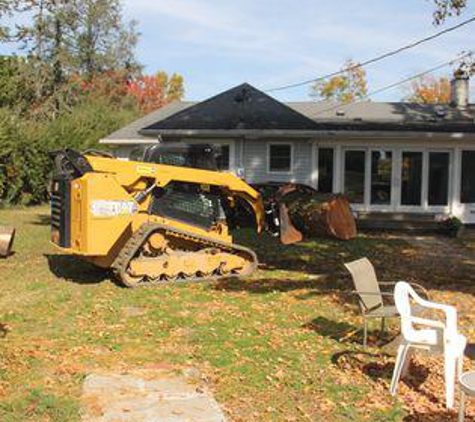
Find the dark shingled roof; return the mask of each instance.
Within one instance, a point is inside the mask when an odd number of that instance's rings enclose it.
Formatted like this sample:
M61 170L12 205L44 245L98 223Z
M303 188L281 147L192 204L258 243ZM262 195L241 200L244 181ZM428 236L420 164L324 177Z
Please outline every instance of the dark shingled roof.
M400 137L411 136L415 132L432 136L431 134L460 133L475 137L475 106L471 105L463 110L448 104L428 104L397 102L373 102L367 101L346 105L339 105L330 101L307 101L282 103L269 96L248 84L244 83L202 102L186 102L176 101L155 111L108 136L100 142L130 144L157 140L158 136L171 137L230 137L234 136L307 138L322 134L334 134L362 136L389 136L393 133Z
M143 128L140 132L144 134L156 132L163 130L200 130L204 131L215 130L237 130L241 131L264 130L286 130L299 131L318 130L318 125L312 120L291 108L260 91L245 82L244 84L240 85L177 113L163 120Z

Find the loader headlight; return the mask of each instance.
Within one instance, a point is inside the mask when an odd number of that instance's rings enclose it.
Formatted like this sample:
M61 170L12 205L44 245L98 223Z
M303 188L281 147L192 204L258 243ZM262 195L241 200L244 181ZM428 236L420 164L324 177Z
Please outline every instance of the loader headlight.
M115 216L130 215L136 213L138 208L136 202L132 201L108 200L94 200L91 204L91 211L92 215L97 216Z

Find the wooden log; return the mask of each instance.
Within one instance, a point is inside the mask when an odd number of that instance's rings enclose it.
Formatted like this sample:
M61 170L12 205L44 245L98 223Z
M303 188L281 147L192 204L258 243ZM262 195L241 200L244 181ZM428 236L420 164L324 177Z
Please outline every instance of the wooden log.
M15 233L15 229L11 227L1 226L0 227L0 257L4 257L4 258L8 257L11 253L11 249L13 244Z
M291 221L297 229L303 233L305 237L317 237L328 236L343 240L353 239L357 233L356 224L347 198L341 195L329 194L324 194L309 190L292 189L288 186L284 186L277 196L279 201L287 206L289 216Z

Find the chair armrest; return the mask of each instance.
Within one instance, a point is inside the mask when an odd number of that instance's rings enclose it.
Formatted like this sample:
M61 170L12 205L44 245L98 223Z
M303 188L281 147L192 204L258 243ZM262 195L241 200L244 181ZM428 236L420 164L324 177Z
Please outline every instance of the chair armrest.
M445 313L445 317L446 323L445 321L444 327L447 332L456 333L458 332L457 325L458 325L457 320L457 309L453 306L438 303L425 300L419 297L414 297L414 298L418 304L425 308L430 309L441 311Z
M393 293L385 292L368 292L354 291L350 291L351 294L360 295L365 295L380 296L384 296L393 297Z
M415 317L411 316L410 318L411 320L414 324L423 325L435 328L437 328L445 330L446 328L445 324L442 322L434 320L419 317Z
M415 290L419 290L422 293L426 300L429 300L430 298L428 291L421 285L417 283L411 283L413 282L409 283ZM398 283L396 282L379 282L377 283L383 286L394 286Z

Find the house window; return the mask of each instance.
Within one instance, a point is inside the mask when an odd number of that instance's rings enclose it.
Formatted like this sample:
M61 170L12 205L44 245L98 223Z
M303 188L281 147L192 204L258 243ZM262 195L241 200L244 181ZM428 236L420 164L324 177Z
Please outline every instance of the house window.
M280 173L282 172L287 173L292 171L292 144L269 144L268 155L268 168L269 172L275 172Z
M334 152L333 148L319 148L318 153L318 191L325 193L331 193L333 190L333 182L334 160Z
M216 148L216 159L217 169L220 171L229 171L230 169L230 146L225 144L221 145L217 145Z
M359 204L364 203L365 179L365 159L366 155L364 150L350 150L345 152L345 160L344 179L345 187L344 191L351 203Z
M429 152L429 171L428 204L432 206L444 206L448 205L449 187L449 152Z
M462 151L462 162L461 199L461 203L475 203L475 151L470 151Z
M378 205L386 205L391 204L392 171L392 152L383 150L371 151L371 204Z
M402 181L401 188L401 204L408 206L421 206L422 184L422 176L423 156L422 152L403 152L402 157L402 162L401 177Z

